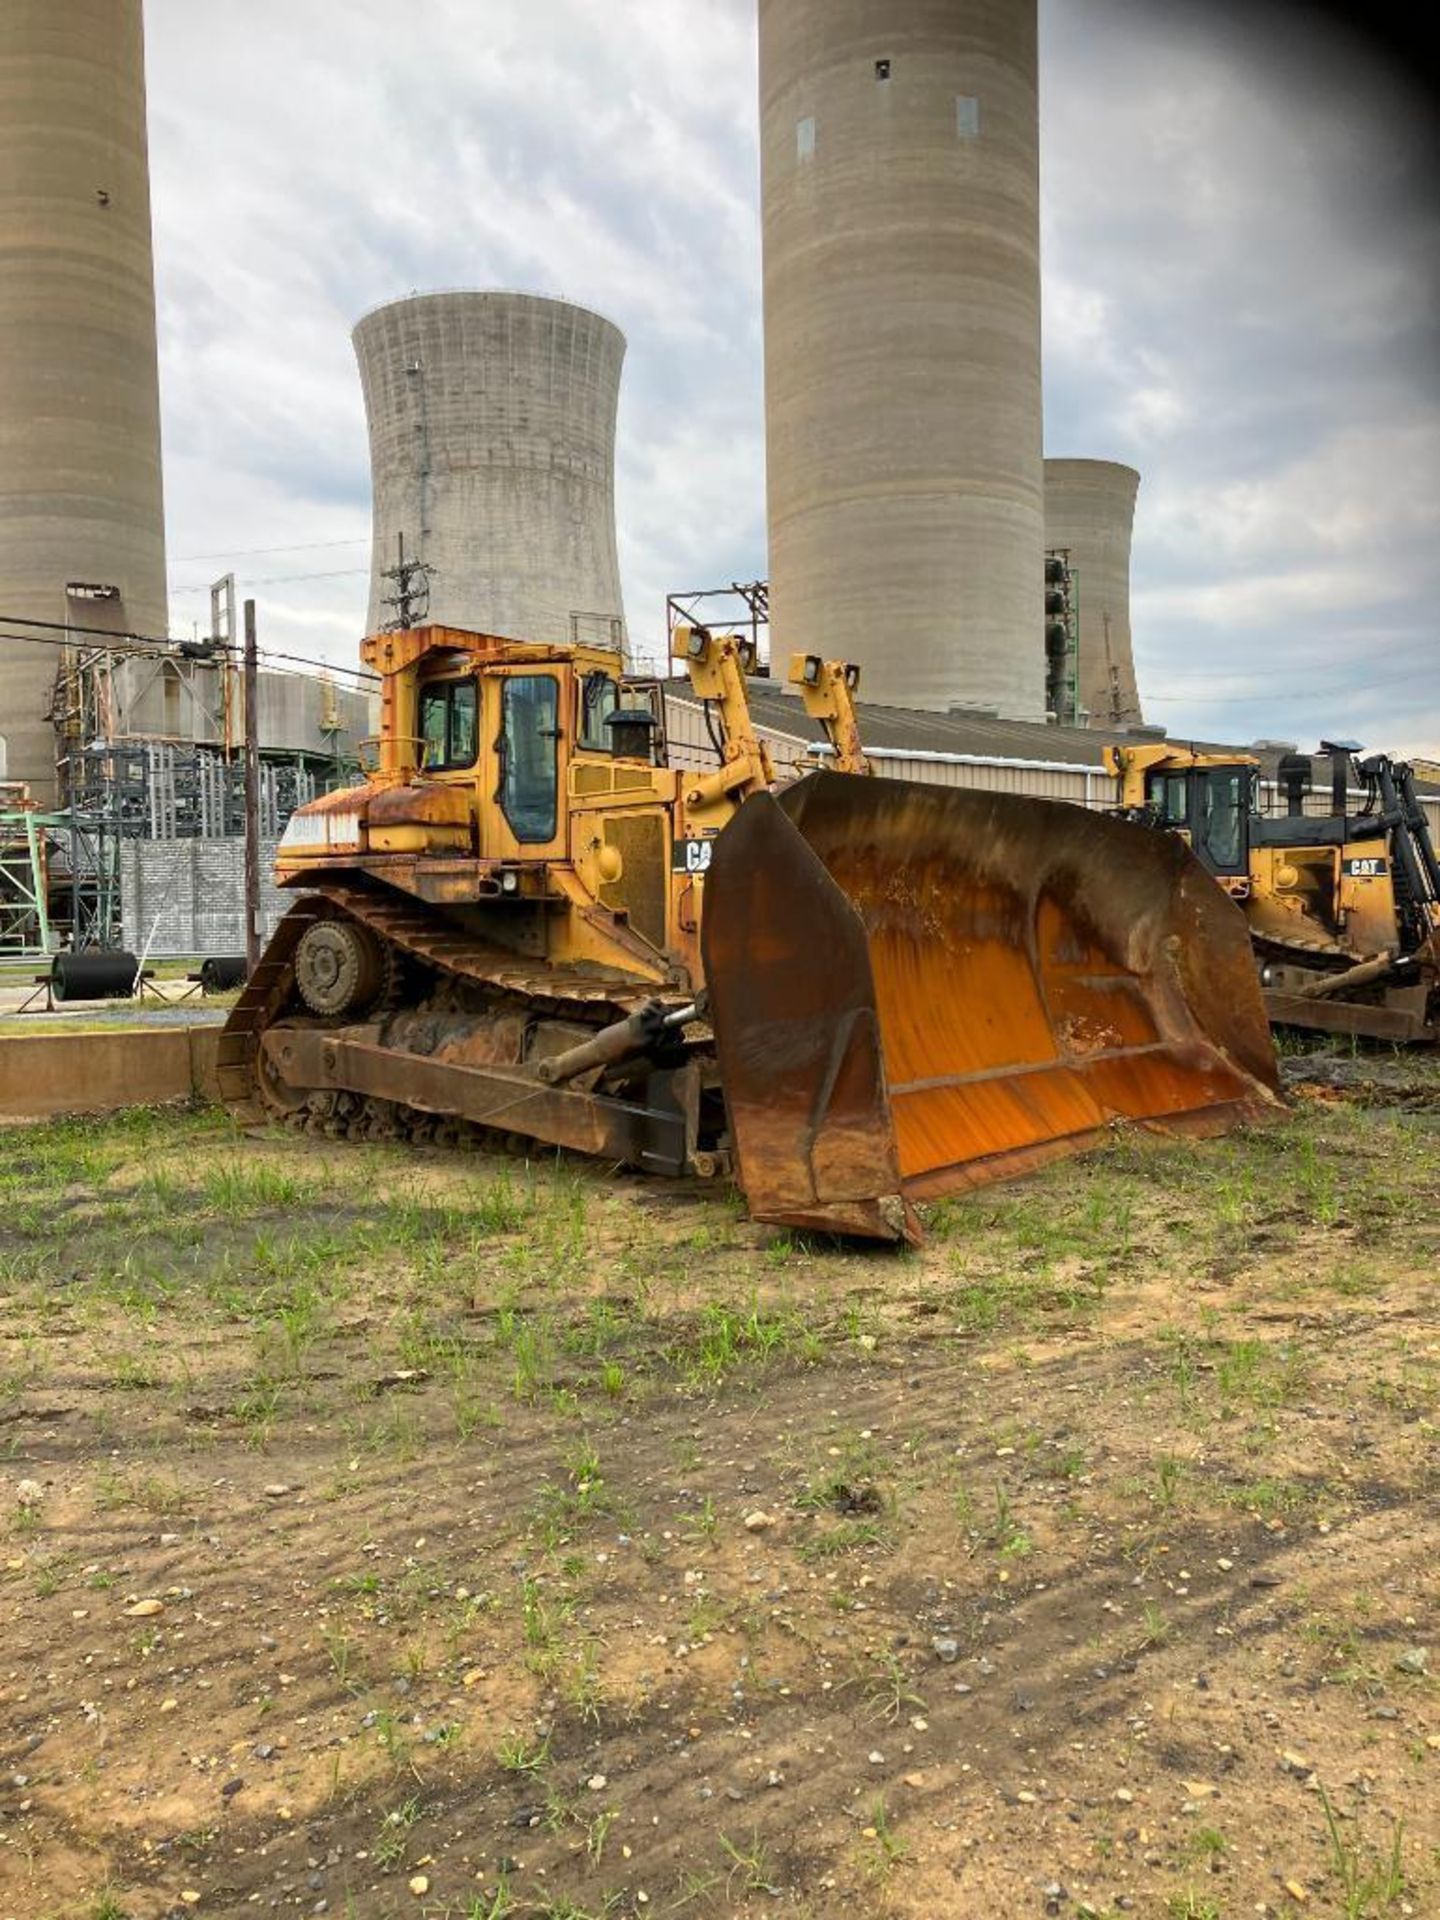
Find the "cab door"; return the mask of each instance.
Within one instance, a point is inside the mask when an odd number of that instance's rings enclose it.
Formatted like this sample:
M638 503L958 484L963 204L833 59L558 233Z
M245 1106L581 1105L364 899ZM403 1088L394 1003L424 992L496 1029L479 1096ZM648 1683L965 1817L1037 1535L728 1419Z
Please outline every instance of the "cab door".
M1219 877L1247 877L1249 872L1249 822L1252 775L1250 768L1233 766L1199 769L1191 776L1194 784L1191 803L1192 846L1205 865Z
M566 825L562 799L564 764L569 755L564 746L564 676L560 670L539 667L507 669L487 678L487 786L494 803L487 820L482 853L493 858L546 859L565 857Z

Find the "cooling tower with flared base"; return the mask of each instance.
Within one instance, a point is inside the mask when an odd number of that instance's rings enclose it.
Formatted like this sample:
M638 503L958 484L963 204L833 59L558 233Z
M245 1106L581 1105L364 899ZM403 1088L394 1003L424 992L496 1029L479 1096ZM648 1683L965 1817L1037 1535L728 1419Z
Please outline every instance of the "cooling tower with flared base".
M1066 549L1077 583L1079 639L1079 701L1094 727L1141 724L1142 715L1133 660L1130 619L1130 570L1132 526L1140 476L1135 469L1119 463L1087 459L1046 459L1044 463L1045 497L1045 542L1048 549Z
M164 635L167 622L160 433L141 0L5 0L0 30L0 616ZM0 733L7 741L8 778L28 782L39 798L54 794L55 737L47 715L58 656L54 647L21 643L13 627L0 629Z
M1042 432L1036 0L758 0L770 608L775 645L860 662L867 700L924 708L988 703L1010 717L1044 717Z
M577 305L536 296L496 292L459 292L415 296L378 308L353 331L369 426L373 490L373 539L369 631L394 622L397 582L384 576L397 562L402 535L406 560L422 562L428 582L426 619L527 640L562 642L572 637L624 641L614 510L615 423L625 338L610 321Z

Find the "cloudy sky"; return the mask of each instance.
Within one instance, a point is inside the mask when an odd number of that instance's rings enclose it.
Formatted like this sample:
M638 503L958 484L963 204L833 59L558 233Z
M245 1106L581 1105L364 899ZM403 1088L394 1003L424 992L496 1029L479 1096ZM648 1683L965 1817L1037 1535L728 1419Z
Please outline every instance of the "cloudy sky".
M619 428L618 515L627 612L637 642L659 645L666 590L762 575L765 563L753 0L246 0L145 0L173 626L208 617L207 582L230 567L259 602L266 644L352 662L365 614L369 511L364 415L348 332L368 307L415 290L492 285L568 296L612 316L629 337ZM1416 99L1372 47L1276 6L1146 0L1041 0L1047 452L1121 459L1142 470L1134 556L1134 637L1146 713L1178 733L1243 739L1351 734L1370 744L1440 753L1440 200Z

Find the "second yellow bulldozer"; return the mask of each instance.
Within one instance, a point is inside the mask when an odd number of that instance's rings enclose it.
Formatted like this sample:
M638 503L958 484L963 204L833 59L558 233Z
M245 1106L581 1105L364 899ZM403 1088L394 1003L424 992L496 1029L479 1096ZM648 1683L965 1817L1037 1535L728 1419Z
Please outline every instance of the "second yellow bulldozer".
M1276 768L1284 813L1261 811L1259 763L1252 756L1206 753L1170 744L1106 748L1106 767L1120 779L1122 808L1131 819L1182 837L1245 914L1256 951L1268 1014L1275 1024L1401 1043L1440 1041L1440 865L1411 767L1384 754L1365 755L1354 741L1324 741L1319 749L1330 765L1329 795L1312 796L1312 761L1309 755L1286 753Z
M796 690L829 735L835 765L781 788L748 714L745 641L681 626L674 643L709 723L714 763L695 770L669 764L660 683L625 679L617 654L427 626L369 637L361 652L382 683L382 724L365 784L336 791L296 811L283 834L276 877L295 897L225 1027L218 1066L225 1096L245 1117L364 1137L447 1137L467 1122L671 1175L734 1175L760 1220L889 1239L918 1237L915 1203L1093 1144L1124 1120L1176 1131L1214 1131L1275 1104L1275 1064L1242 917L1176 840L1060 804L869 777L853 721L854 670L807 655L791 663Z

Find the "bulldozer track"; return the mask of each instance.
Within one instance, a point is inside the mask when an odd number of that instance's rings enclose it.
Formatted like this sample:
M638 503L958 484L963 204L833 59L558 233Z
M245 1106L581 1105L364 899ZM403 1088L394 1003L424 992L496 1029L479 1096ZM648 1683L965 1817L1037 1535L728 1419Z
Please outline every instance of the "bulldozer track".
M598 965L564 967L515 955L398 898L393 900L359 887L330 884L300 897L284 916L222 1031L217 1058L217 1077L226 1105L249 1125L280 1121L353 1137L434 1139L438 1128L435 1115L395 1109L392 1103L356 1098L348 1114L337 1113L334 1095L313 1096L293 1106L266 1090L260 1074L260 1038L282 1013L294 987L294 953L307 928L340 912L365 926L393 949L454 979L503 992L539 1010L591 1022L621 1018L649 999L683 1005L689 995ZM708 1039L708 1029L689 1022L684 1035L691 1043ZM458 1121L453 1130L458 1135L480 1131Z

